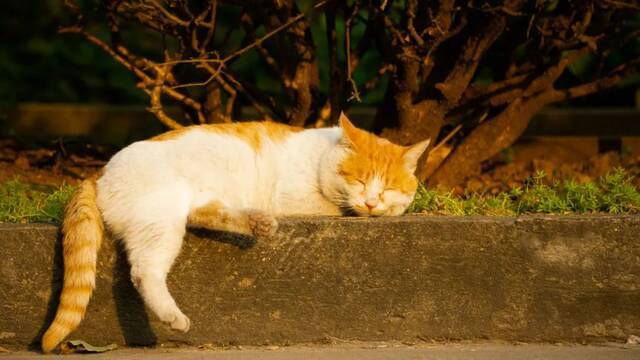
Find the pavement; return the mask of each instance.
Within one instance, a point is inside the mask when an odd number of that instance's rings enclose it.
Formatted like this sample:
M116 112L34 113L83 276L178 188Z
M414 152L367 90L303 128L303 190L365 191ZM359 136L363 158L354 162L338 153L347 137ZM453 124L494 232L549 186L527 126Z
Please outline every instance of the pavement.
M23 360L40 359L74 359L83 357L93 360L105 359L156 360L193 360L200 359L223 360L247 360L251 359L270 360L349 360L356 359L379 360L425 360L456 360L460 359L473 360L517 359L522 360L561 360L640 360L640 346L636 345L610 344L600 345L508 344L448 344L409 346L404 345L372 344L323 345L282 347L270 346L247 348L219 349L206 349L187 348L173 349L153 348L121 349L101 354L83 355L44 355L33 352L0 353L0 360L17 359Z

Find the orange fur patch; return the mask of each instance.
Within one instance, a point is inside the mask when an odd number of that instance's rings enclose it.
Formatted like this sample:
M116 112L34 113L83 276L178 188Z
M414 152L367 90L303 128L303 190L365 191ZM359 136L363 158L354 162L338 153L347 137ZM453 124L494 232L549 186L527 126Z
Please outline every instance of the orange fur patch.
M261 121L259 122L241 122L229 124L207 124L190 126L170 131L156 136L149 139L151 141L163 141L176 139L187 132L196 129L202 129L221 134L227 134L238 138L244 141L256 150L260 149L263 141L267 139L274 142L278 142L282 141L289 135L303 130L303 128L291 126L284 124L267 121Z
M97 251L102 241L104 229L100 214L96 204L96 187L95 180L84 180L65 209L62 231L63 235L64 271L63 286L60 298L60 302L54 320L42 338L42 348L45 353L54 349L71 331L77 327L85 313L95 282L95 264Z
M167 132L157 135L151 138L147 139L147 141L162 141L173 140L178 138L187 132L190 131L196 127L197 126L189 126L181 128L167 131Z
M188 216L187 226L191 227L204 228L212 230L219 230L246 234L251 236L252 232L248 219L247 213L240 211L232 210L224 207L222 203L214 200L202 206L191 211Z
M390 142L366 131L357 128L345 119L341 123L344 134L349 141L353 152L344 159L339 168L340 173L350 183L360 182L367 183L372 177L377 176L384 182L386 187L405 193L411 193L415 191L418 184L416 178L408 170L405 165L404 158L407 148Z
M189 214L188 219L188 224L201 225L214 221L216 218L221 217L220 211L223 207L223 204L217 201L211 201L203 206L194 210ZM220 220L227 221L226 216Z

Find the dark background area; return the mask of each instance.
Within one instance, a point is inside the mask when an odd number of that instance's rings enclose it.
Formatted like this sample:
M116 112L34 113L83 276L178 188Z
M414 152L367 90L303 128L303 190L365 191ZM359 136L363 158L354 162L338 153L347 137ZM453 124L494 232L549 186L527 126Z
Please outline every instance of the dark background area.
M0 33L4 34L0 49L0 106L11 107L20 102L54 102L120 104L148 104L148 98L142 91L136 88L134 76L99 48L74 34L57 34L60 25L68 25L72 20L68 10L62 1L6 1L0 14ZM603 92L557 104L581 107L632 107L638 105L640 76L636 74L615 88ZM234 69L244 78L251 79L261 88L268 88L272 91L279 91L266 66L256 54L249 54L234 64ZM316 17L312 22L312 32L318 46L317 51L322 93L326 96L328 89L328 68L324 18ZM163 40L133 26L128 29L129 39L134 39L139 49L152 51L152 42ZM559 80L560 84L568 86L582 79L588 78L593 70L586 61L571 68L570 74ZM364 81L377 71L376 54L372 52L366 56L354 75L356 82ZM477 73L476 81L491 81L491 64L499 60L499 52L494 52ZM386 83L384 78L373 92L366 94L362 103L351 105L377 105L383 97L383 90ZM234 8L226 8L227 15L219 17L220 26L227 28L234 23ZM108 35L106 28L91 28L93 32L106 39ZM84 1L85 6L93 7L95 16L101 16L96 2ZM639 53L640 42L635 42L624 51ZM611 62L622 55L613 53ZM640 15L635 17L640 23Z

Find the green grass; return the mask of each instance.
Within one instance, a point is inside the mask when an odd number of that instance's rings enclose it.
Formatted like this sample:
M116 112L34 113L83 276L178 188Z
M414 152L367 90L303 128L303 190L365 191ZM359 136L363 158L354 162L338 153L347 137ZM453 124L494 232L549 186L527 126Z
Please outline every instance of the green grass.
M629 214L640 213L640 191L631 183L632 177L623 169L617 169L611 173L593 182L581 184L571 180L560 182L556 181L549 184L547 176L541 171L527 181L523 188L516 188L507 193L491 195L473 193L462 196L455 196L450 193L444 193L420 187L413 202L409 208L408 213L425 213L449 215L516 215L532 213L560 214L575 213L592 213Z
M63 185L59 187L28 184L15 179L0 184L0 222L13 222L17 223L40 222L47 222L60 223L62 220L64 207L69 200L75 188L69 185Z
M422 186L418 190L415 200L410 206L408 212L463 216L468 215L499 215L512 216L531 213L565 214L570 213L592 213L631 214L640 213L640 193L636 187L632 185L630 175L621 168L595 181L581 184L570 180L562 182L550 182L544 173L538 173L527 181L523 187L514 189L509 192L496 195L491 195L474 193L461 196L430 190ZM28 184L17 180L11 180L0 184L0 222L14 222L18 223L37 222L61 223L63 215L64 207L69 200L75 188L69 185L63 185L59 187Z

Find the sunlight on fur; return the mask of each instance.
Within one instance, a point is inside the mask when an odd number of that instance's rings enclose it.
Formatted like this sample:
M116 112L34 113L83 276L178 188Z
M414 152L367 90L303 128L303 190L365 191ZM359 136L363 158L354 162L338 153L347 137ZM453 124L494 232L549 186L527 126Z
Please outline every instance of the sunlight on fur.
M429 139L409 147L399 146L356 127L341 113L340 126L320 129L304 129L266 122L193 126L169 132L146 141L133 143L114 155L95 182L88 180L78 190L65 211L63 235L65 273L60 305L54 321L45 335L42 346L44 352L52 351L78 325L84 315L95 281L96 257L104 227L124 244L131 267L131 280L150 310L173 330L187 332L191 321L180 309L167 288L166 277L181 247L187 227L224 231L259 237L272 236L278 229L277 217L289 215L323 215L394 216L403 214L414 197L418 184L414 174L417 162L429 144Z

